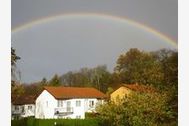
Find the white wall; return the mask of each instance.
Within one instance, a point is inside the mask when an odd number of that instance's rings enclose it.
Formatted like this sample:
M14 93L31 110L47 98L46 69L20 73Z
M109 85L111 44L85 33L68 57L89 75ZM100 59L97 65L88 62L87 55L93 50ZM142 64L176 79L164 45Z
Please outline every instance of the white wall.
M11 105L11 110L12 114L16 114L20 116L21 117L25 117L34 116L35 114L35 105L33 104L28 104L24 105ZM18 108L18 110L15 110L15 106L19 107ZM30 109L28 109L28 106L32 106L32 108ZM24 108L24 112L23 110Z
M38 97L36 100L36 105L35 114L35 118L46 119L54 118L54 110L56 106L57 108L57 102L55 98L48 92L45 89Z
M62 117L63 118L76 118L77 116L81 116L79 117L84 119L85 115L84 106L84 99L69 99L67 100L62 100L63 102L63 108L66 108L67 106L67 102L70 101L71 102L71 106L69 107L73 108L73 114L70 114L66 116ZM81 105L80 106L76 106L76 101L81 101ZM58 107L56 108L60 108L62 107Z
M78 98L76 99L62 100L63 102L63 108L66 108L67 106L67 102L69 101L71 102L71 106L73 109L73 114L70 114L66 116L61 117L64 118L78 118L76 117L80 116L80 118L84 119L85 117L85 112L95 112L95 109L98 104L99 104L99 100L98 100L95 98L91 98L87 99L81 98L80 99ZM81 101L81 105L80 107L76 106L76 101ZM89 106L90 101L94 101L94 106L92 107ZM102 102L103 104L103 100L101 100ZM61 108L60 106L59 108ZM57 116L56 118L58 118Z
M24 115L23 113L22 117L34 116L35 114L35 105L33 104L25 104L27 105L23 105L24 109ZM28 109L28 106L32 106L32 108L30 109Z
M85 112L94 112L95 110L96 105L98 104L98 100L95 98L91 98L87 99L81 98L70 99L62 100L63 101L63 105L62 107L58 107L58 100L55 99L48 91L44 90L39 96L36 100L36 107L35 114L35 118L45 119L56 118L77 118L79 117L83 119L85 118ZM61 109L62 108L67 108L67 102L69 102L70 100L71 104L70 107L73 108L73 113L71 113L65 116L61 116L55 115L55 108ZM94 107L91 108L89 105L90 101L94 101ZM76 106L76 101L81 101L81 105L79 106L80 107ZM47 104L48 101L48 106Z

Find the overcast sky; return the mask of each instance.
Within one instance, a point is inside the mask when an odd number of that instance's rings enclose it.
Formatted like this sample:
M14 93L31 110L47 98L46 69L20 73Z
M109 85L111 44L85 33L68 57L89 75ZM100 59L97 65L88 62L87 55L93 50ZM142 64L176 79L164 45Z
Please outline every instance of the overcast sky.
M149 33L126 22L125 23L121 23L115 20L105 19L99 17L90 16L86 16L67 18L63 18L31 27L27 29L18 32L12 33L12 45L16 50L21 59L18 63L18 67L21 72L21 82L32 82L40 80L44 77L48 79L52 77L55 73L62 74L67 72L70 70L78 70L82 67L94 67L103 64L107 64L109 70L112 70L115 65L116 60L121 53L128 51L129 48L137 48L150 51L165 48L176 49L172 45L156 35L149 32ZM166 36L168 36L172 39L177 42L177 20L178 16L177 9L177 0L92 0L29 0L31 1L23 0L12 0L12 28L16 28L30 22L54 15L66 14L89 13L93 13L109 15L130 19L142 24L144 24L150 27Z

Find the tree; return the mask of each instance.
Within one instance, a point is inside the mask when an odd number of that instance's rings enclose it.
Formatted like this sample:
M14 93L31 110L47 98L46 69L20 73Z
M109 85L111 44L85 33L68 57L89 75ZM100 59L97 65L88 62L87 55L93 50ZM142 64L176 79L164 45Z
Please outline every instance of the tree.
M46 78L45 77L41 80L40 85L44 86L48 85L48 82Z
M97 68L93 68L93 71L92 82L97 89L103 92L106 92L108 87L109 82L110 84L110 79L111 75L108 71L106 65L103 65L99 66L95 67Z
M160 62L163 70L164 75L163 82L165 84L168 86L178 85L178 52L171 50L165 49L161 49L161 50L154 52L152 52L153 56Z
M112 92L113 94L113 90L114 91L112 87L109 87L108 86L107 91L106 93L109 97Z
M24 88L25 92L24 94L28 95L32 95L35 96L39 94L42 90L41 86L39 82L34 82L36 83L26 84L22 84Z
M15 49L11 47L11 64L12 66L16 65L17 60L21 59L20 58L20 57L16 55L16 50Z
M161 91L164 92L168 92L169 96L169 100L166 102L168 103L170 108L173 109L175 114L174 115L175 120L177 120L178 116L178 52L174 50L162 49L161 50L154 52L152 52L152 53L157 60L158 61L159 61L163 69L164 76L163 79L163 83L161 87Z
M111 74L107 69L106 65L100 65L94 68L82 68L78 71L71 71L65 74L60 77L64 85L69 86L86 87L94 87L100 90L101 91L106 92L108 85L111 81Z
M168 105L167 104L167 98L168 98L166 94L154 93L140 93L134 92L129 96L124 98L120 104L116 104L112 102L109 102L103 105L97 107L97 111L100 115L100 120L101 118L103 123L104 121L106 125L113 126L146 126L167 125L176 125L177 121L172 119L173 115L173 114L172 110L170 110Z
M14 85L15 84L16 76L16 64L17 60L21 59L20 58L20 57L16 55L16 50L15 49L11 47L11 76L12 76L11 80L11 84ZM20 72L18 73L20 74ZM20 76L21 75L19 75L19 76Z
M122 55L120 55L117 61L117 65L115 68L115 72L118 73L123 83L140 83L148 85L153 85L157 86L161 84L163 79L163 73L162 68L160 63L156 61L156 60L151 53L140 51L138 49L134 48L135 49L131 49L126 53Z
M60 86L61 84L61 82L59 77L56 73L50 81L49 80L49 85L52 86Z
M24 94L25 92L24 86L15 82L16 81L12 81L11 88L11 96L16 96L17 97Z
M16 70L16 63L18 59L19 61L20 57L16 55L16 50L15 49L11 47L11 95L18 96L22 95L22 93L23 95L25 91L23 86L21 85L17 82L15 81L17 80L16 73L17 75ZM20 77L20 73L19 71L19 75Z

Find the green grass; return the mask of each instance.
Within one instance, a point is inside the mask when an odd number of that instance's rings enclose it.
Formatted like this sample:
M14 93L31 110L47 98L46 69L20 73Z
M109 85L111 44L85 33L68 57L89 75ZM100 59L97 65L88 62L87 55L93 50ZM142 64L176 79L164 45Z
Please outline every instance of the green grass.
M30 118L26 118L24 119L16 120L12 120L11 123L12 123L11 126L54 126L55 122L56 122L56 126L99 126L99 120L95 118L87 119L38 119Z

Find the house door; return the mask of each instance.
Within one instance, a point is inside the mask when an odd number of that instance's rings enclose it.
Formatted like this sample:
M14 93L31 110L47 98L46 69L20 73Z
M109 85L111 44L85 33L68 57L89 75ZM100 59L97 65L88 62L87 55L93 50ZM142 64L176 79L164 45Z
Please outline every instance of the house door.
M71 112L71 101L67 101L67 112Z

